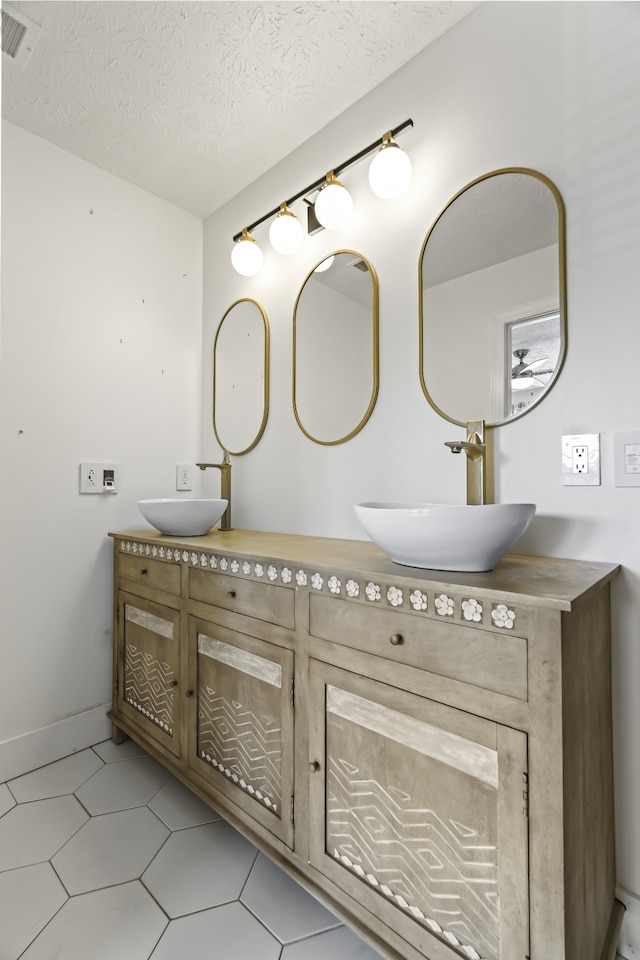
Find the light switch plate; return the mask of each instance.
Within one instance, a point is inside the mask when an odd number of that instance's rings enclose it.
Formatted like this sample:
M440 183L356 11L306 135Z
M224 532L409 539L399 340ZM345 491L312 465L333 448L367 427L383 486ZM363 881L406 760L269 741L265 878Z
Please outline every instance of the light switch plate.
M615 486L619 487L626 486L640 486L640 431L629 432L614 434L613 440L614 456L614 470Z
M582 435L568 435L562 437L562 468L564 485L600 485L600 434L584 434Z

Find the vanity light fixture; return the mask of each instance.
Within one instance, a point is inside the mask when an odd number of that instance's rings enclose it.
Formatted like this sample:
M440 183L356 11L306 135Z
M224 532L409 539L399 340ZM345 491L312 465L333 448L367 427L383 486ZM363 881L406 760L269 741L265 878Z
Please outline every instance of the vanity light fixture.
M243 228L234 245L231 255L232 264L235 270L243 276L250 277L255 275L260 271L263 261L263 255L261 250L255 240L249 233L247 228Z
M269 231L269 240L274 250L283 255L290 255L296 252L301 248L304 237L303 227L298 219L284 201L277 215L271 224Z
M335 172L330 170L315 202L315 212L318 222L327 229L340 229L350 220L353 213L353 199L342 183L336 179Z
M379 197L385 199L392 199L401 195L409 184L412 171L411 162L409 157L393 138L390 130L384 137L379 150L373 158L369 168L369 182L374 193Z
M296 200L304 198L320 224L327 229L339 229L347 222L353 212L353 201L345 187L337 178L340 173L375 150L380 150L372 162L374 173L370 173L370 181L373 189L380 197L397 197L410 181L411 165L408 157L393 138L408 127L413 127L413 121L408 119L333 169L328 174L309 185L271 211L249 225L233 237L234 245L231 256L232 264L238 273L247 277L256 275L262 266L263 258L262 252L251 233L257 226L275 217L269 231L269 239L275 251L287 255L295 252L300 248L304 235L302 226L290 207ZM307 198L319 190L316 200L312 202ZM395 167L395 172L388 172L389 167ZM377 172L382 166L384 173Z

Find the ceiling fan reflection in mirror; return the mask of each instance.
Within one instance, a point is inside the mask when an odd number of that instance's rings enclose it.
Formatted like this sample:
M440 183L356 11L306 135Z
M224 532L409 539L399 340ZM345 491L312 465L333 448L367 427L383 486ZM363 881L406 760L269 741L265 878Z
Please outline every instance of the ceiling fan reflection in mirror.
M527 363L526 358L530 352L529 349L521 348L513 351L513 355L518 362L512 367L512 377L511 384L513 390L519 390L532 389L545 386L546 380L539 379L553 373L553 368L549 369L540 369L541 366L549 362L550 357L544 357Z

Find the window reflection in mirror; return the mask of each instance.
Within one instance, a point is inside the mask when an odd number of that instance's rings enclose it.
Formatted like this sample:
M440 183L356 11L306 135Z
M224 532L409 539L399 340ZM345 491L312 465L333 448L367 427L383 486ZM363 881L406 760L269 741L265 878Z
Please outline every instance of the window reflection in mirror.
M320 444L336 444L351 439L369 419L377 398L379 377L378 334L378 281L372 265L356 251L344 250L335 252L316 265L306 278L296 301L293 324L293 409L298 425L308 438Z
M444 418L463 424L472 419L482 419L489 425L498 425L521 415L540 401L558 376L566 349L564 211L558 191L548 179L532 170L519 169L495 171L471 183L457 194L436 220L424 242L420 264L420 377L427 399ZM535 376L526 380L523 374L527 366Z
M221 447L236 456L249 452L258 443L265 429L268 413L269 387L269 329L267 317L261 306L254 300L242 299L231 305L222 318L215 336L213 352L213 426L216 439Z

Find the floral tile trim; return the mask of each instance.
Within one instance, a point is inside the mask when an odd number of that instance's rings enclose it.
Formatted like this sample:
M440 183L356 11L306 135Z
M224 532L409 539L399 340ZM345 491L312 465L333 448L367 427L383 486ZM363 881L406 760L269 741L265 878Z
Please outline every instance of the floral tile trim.
M403 592L401 589L394 586L390 586L387 591L387 600L391 606L397 607L403 605Z
M410 603L414 610L421 611L426 611L428 608L428 599L427 594L417 589L410 593Z
M372 582L368 582L365 589L366 596L369 601L373 602L377 601L381 599L381 590L380 586Z
M512 629L516 618L516 613L504 604L499 604L494 607L491 613L492 620L494 621L495 626L501 628Z
M455 606L455 602L453 598L443 593L439 595L434 600L437 614L444 617L453 616Z
M420 588L402 587L351 578L344 580L337 574L326 574L301 568L295 569L275 563L232 558L182 549L120 540L120 552L192 565L204 569L218 570L274 583L293 584L298 587L309 587L317 592L325 591L331 595L378 604L393 608L407 608L412 612L438 619L445 618L475 625L485 624L494 629L513 630L517 619L517 612L504 603L486 603L467 595L455 597L445 593L431 593Z
M482 622L483 608L482 603L472 598L463 600L461 605L462 609L462 616L466 621L475 622Z

